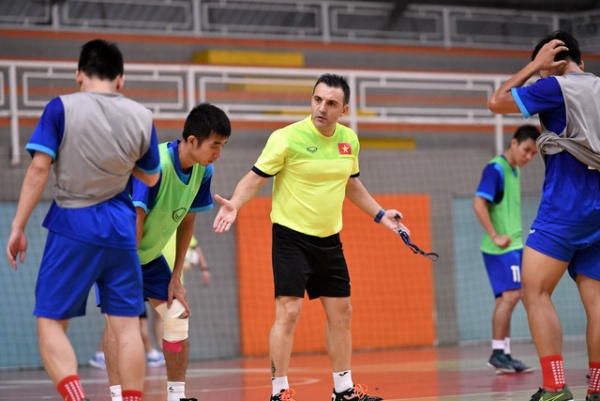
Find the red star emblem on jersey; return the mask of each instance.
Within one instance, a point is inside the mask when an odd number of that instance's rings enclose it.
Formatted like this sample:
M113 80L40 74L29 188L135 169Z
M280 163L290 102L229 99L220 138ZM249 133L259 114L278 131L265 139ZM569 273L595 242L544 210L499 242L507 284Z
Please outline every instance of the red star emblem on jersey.
M351 155L352 153L352 149L350 143L346 143L345 142L341 143L338 143L338 146L339 154L346 155Z

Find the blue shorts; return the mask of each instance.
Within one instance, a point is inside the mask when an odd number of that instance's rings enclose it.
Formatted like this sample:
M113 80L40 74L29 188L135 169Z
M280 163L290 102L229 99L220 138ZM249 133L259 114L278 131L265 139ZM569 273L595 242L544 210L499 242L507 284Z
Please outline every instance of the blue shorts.
M142 275L136 250L130 250L102 247L77 240L49 231L36 286L36 303L34 311L35 316L58 320L62 320L85 315L87 299L91 288L96 281L98 286L99 296L102 301L101 309L103 313L118 316L137 316L143 312L144 308L142 294Z
M160 257L146 264L141 266L141 268L143 279L143 294L142 299L146 300L150 298L164 301L168 301L168 288L171 278L172 272L163 255L160 256ZM97 306L102 307L97 288L96 300ZM145 317L145 308L140 315L140 317Z
M101 307L101 303L100 298L99 291L97 283L95 285L94 283L95 295L96 303L97 307ZM143 312L139 315L139 318L148 318L146 304L144 301L144 308Z
M484 262L493 291L496 298L502 295L503 292L510 290L516 290L521 289L522 285L521 280L521 268L523 249L518 249L503 254L495 255L484 253L482 252Z
M590 223L584 226L576 227L564 227L560 230L553 226L551 230L544 230L544 225L537 222L534 228L531 229L526 243L527 246L543 254L565 262L569 262L568 270L571 277L575 280L577 273L600 281L600 228L596 225ZM556 222L552 225L556 226Z
M589 168L567 152L561 152L555 155L548 156L546 162L546 173L542 197L536 218L532 224L526 245L531 248L554 259L569 263L569 273L573 279L578 273L600 281L600 172Z
M160 257L146 264L142 265L143 285L143 293L145 300L150 298L164 301L168 301L168 287L172 276L172 272L166 260L162 254Z

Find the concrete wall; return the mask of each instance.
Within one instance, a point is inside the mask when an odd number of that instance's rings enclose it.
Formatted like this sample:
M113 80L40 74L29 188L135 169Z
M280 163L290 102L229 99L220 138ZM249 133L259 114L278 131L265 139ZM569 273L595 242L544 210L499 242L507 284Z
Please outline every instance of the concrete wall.
M456 207L457 200L471 198L478 183L482 168L493 155L490 149L460 147L455 149L402 151L394 150L365 150L361 152L361 179L372 193L426 193L431 196L433 249L441 255L434 268L437 337L440 344L456 343L463 339L461 335L459 305L461 288L457 281L460 276L456 266L461 263L456 254L457 246L465 239L457 236L477 230L477 225L471 223L457 233L457 210L469 214L468 206ZM236 355L239 350L239 330L237 318L237 275L235 233L215 235L210 228L217 210L198 214L196 232L213 272L213 281L209 287L201 287L199 272L193 271L186 276L188 295L195 312L191 323L192 359L221 358ZM35 349L35 341L31 314L35 273L38 265L45 233L39 225L46 208L41 204L36 211L36 218L31 220L27 231L32 241L27 265L16 272L3 269L0 278L0 293L11 294L17 289L18 296L28 301L13 309L16 304L4 302L4 316L12 316L13 326L22 327L19 336L29 336L28 343ZM234 136L224 150L222 159L216 161L212 192L230 197L236 183L252 166L262 147L241 147L236 142L243 142L243 138ZM5 227L2 234L6 236L26 165L13 169L8 167L8 159L3 158L0 179L3 201L0 211L0 224ZM99 338L103 323L92 302L88 312L89 316L82 319L85 323L73 325L72 330L82 364L87 360ZM542 162L538 158L523 170L523 188L526 194L539 195L542 181ZM474 313L487 323L489 319L488 307L493 302L485 291L468 302L475 308L469 313ZM258 195L270 195L270 185L266 185ZM402 210L403 205L385 205ZM475 249L473 257L478 260L480 255ZM9 335L0 330L0 337ZM1 235L2 244L7 240ZM2 363L7 356L3 353Z
M494 142L491 134L477 133L432 136L425 132L413 132L417 145L416 150L362 150L361 155L361 178L371 193L426 193L431 196L433 249L441 255L434 268L437 337L440 344L452 344L464 340L487 340L490 318L491 292L481 281L463 282L464 271L483 271L478 249L480 229L470 214L470 200L478 183L482 168L494 154ZM209 287L201 287L199 271L192 271L185 277L189 297L194 313L191 323L191 359L227 358L239 354L239 341L236 247L234 232L218 236L211 231L215 210L197 216L196 234L212 268L213 280ZM0 343L4 344L0 357L0 366L22 366L39 365L33 318L31 314L36 274L45 234L39 225L47 207L41 204L27 227L31 242L27 265L14 272L6 268L0 270L0 293L4 302L0 303L5 323L0 328ZM314 49L304 49L308 65L321 67L384 68L394 69L482 71L512 73L527 62L527 55L523 53L504 56L476 55L451 51L409 52L392 51L352 54L342 49L316 45ZM250 169L260 152L269 132L257 131L234 132L216 166L212 192L230 196L238 180ZM9 161L9 132L7 127L0 127L0 226L0 243L5 243L29 157L25 155L21 166L11 167ZM77 34L70 38L42 40L20 37L4 40L0 50L0 57L76 59L79 47L83 41ZM129 61L186 62L193 51L215 44L205 44L199 39L188 43L164 45L126 40L119 43ZM96 347L103 328L103 320L91 301L87 317L74 321L70 330L81 363L85 363ZM523 172L522 185L524 196L539 197L543 178L543 165L537 157ZM164 130L158 133L162 142L180 137L178 130ZM570 298L566 301L574 314L581 313L578 299ZM26 142L33 128L24 126L21 130L22 144ZM521 313L516 316L519 335L525 336ZM45 202L52 198L50 184L44 194ZM270 195L270 185L266 185L258 195ZM403 205L385 205L401 210ZM463 262L468 252L468 266ZM390 286L398 278L390 278ZM578 325L577 334L584 334Z

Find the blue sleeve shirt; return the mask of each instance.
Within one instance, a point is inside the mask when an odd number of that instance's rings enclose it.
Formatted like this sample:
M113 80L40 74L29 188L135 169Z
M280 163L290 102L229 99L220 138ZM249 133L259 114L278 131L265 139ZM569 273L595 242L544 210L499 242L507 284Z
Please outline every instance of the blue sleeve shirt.
M53 201L43 222L43 226L49 230L71 238L98 245L123 249L137 249L135 230L135 213L129 197L128 187L111 199L92 206L77 208L61 208ZM51 100L46 106L25 148L33 157L36 152L42 152L51 156L54 162L59 156L59 151L65 131L65 110L63 102L58 97ZM152 132L151 143L154 144L136 164L141 170L151 173L160 171L160 161L157 146L156 133L153 126Z
M214 171L214 166L211 164L206 166L201 185L189 209L188 213L196 213L210 210L214 208L212 197L210 190L212 176ZM135 178L132 178L132 198L134 206L143 208L148 213L154 206L155 201L160 189L161 181L152 187L149 187ZM168 144L169 153L178 176L183 183L188 183L190 178L190 174L183 171L181 165L179 158L178 149L179 141L174 141Z
M542 198L538 211L538 217L531 228L539 229L541 222L545 222L544 229L553 231L556 224L571 224L586 215L588 206L590 193L595 193L598 186L597 174L579 161L566 150L553 155L545 155L545 177ZM567 126L567 117L565 100L560 85L555 77L551 76L538 80L532 85L511 89L512 95L523 115L527 117L537 114L545 128L557 134L563 133Z
M566 113L565 104L561 88L555 77L551 76L540 80L529 86L514 88L511 91L514 99L524 117L527 118L537 114L545 127L553 132L558 133L562 132L566 126Z
M51 156L53 161L56 159L58 152L65 130L65 112L62 100L58 97L51 100L47 105L30 139L25 148L33 156L36 151L42 152ZM136 162L136 166L141 170L152 175L160 171L160 160L157 146L158 142L155 128L153 124L152 128L151 141L150 146L146 153Z
M136 165L140 170L149 174L153 174L159 172L161 168L160 162L160 158L158 150L158 143L156 131L154 125L152 125L152 129L151 140L150 146L148 150L136 163Z
M37 151L45 153L51 156L53 161L56 159L58 152L64 133L65 116L64 115L64 107L62 101L58 97L51 100L47 105L29 141L25 147L32 157Z
M476 196L483 198L490 202L498 204L502 200L504 193L504 172L502 166L498 163L489 163L483 170L481 179L478 187L476 191Z

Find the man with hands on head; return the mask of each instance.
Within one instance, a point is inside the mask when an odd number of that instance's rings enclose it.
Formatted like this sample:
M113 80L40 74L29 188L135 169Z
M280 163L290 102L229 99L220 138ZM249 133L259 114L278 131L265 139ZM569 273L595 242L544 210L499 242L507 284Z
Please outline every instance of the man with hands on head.
M527 312L530 330L540 359L543 379L542 387L532 396L531 401L570 401L574 397L565 382L562 351L562 331L559 318L551 298L553 292L566 270L575 281L587 316L587 338L590 378L586 401L600 401L600 263L600 110L600 79L591 73L585 73L578 41L566 31L556 31L541 40L534 49L531 62L501 85L490 98L488 105L491 111L498 114L521 113L524 117L539 116L543 131L536 143L545 163L545 178L538 214L532 225L524 248L522 300ZM537 73L542 78L529 86L523 86Z

